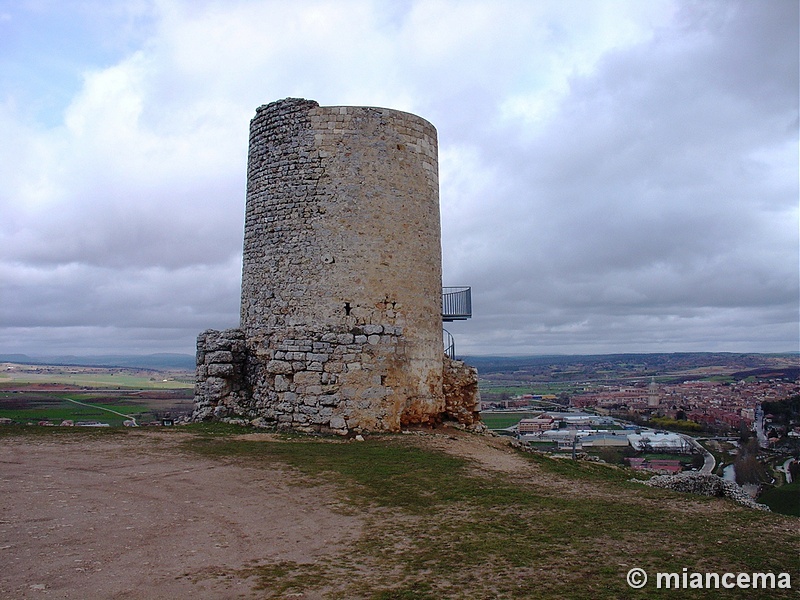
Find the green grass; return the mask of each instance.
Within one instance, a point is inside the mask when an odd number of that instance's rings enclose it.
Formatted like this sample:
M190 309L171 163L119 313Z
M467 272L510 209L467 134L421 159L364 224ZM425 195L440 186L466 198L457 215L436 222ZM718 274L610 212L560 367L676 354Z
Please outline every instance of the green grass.
M164 381L158 378L130 375L122 373L102 373L98 374L84 373L43 373L19 372L12 375L0 374L0 390L4 386L32 383L51 383L93 388L128 389L185 389L193 387L193 382L173 380Z
M778 513L800 517L800 482L797 482L777 487L767 490L759 497L758 501L768 505L773 511Z
M336 484L345 503L367 516L363 538L343 556L311 566L285 563L254 567L246 573L259 577L267 598L312 589L336 588L330 597L411 598L516 598L567 597L577 599L662 597L651 587L641 591L631 591L623 581L628 568L636 565L650 572L689 569L716 571L789 571L799 578L800 564L796 550L800 543L796 522L787 517L744 510L722 500L681 495L628 482L630 471L591 463L524 454L549 479L524 482L498 475L476 473L469 460L422 447L405 437L379 436L362 443L295 437L277 441L242 441L211 429L187 442L186 449L216 459L241 461L270 470L281 465L303 473L306 484L316 481ZM367 565L369 572L382 574L367 594L345 575ZM725 598L787 598L775 590L726 590ZM718 590L693 591L692 598L718 598ZM589 497L571 490L575 482L598 492Z

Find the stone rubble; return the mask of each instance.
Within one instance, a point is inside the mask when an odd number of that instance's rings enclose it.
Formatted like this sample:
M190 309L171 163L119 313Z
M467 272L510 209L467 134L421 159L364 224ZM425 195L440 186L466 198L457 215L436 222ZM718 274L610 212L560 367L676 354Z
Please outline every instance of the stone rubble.
M476 369L467 365L462 361L455 360L445 357L444 364L443 391L445 399L445 413L446 417L457 422L462 425L469 426L480 424L480 397L478 389L478 373Z
M742 487L733 482L725 480L715 475L696 472L684 472L673 475L656 475L647 480L633 478L628 481L653 487L687 493L716 497L727 497L748 508L770 512L769 507L752 499ZM509 445L523 452L534 453L539 452L526 443L512 438ZM578 453L576 457L579 460L589 460L595 462L604 462L594 457L582 453ZM570 456L558 455L551 455L552 458L570 459Z
M742 487L731 481L727 481L714 474L696 473L681 473L673 475L656 475L647 480L631 479L634 481L652 487L674 490L680 492L708 496L729 498L742 505L757 510L770 511L769 507L754 500L746 493Z

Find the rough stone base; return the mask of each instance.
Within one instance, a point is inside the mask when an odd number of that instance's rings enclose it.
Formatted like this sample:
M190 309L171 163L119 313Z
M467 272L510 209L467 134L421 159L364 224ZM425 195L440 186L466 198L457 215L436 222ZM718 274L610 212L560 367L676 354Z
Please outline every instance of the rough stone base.
M445 357L442 368L444 401L414 397L403 393L402 381L397 379L393 362L403 356L403 337L401 328L386 326L364 326L348 333L320 333L296 331L292 339L276 336L248 340L242 329L208 330L198 335L195 405L191 421L221 420L281 429L342 434L376 431L398 431L406 425L432 425L449 419L469 427L480 423L477 369Z

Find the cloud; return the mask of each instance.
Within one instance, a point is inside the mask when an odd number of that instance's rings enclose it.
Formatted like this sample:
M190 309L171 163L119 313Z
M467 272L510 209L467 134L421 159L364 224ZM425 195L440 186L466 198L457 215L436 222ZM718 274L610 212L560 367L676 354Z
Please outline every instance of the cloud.
M680 348L680 340L702 347L745 349L748 338L762 338L786 349L797 348L798 261L797 256L797 63L785 59L796 32L781 25L786 16L718 5L711 28L708 15L679 14L680 31L668 30L635 46L608 52L591 73L571 78L569 92L545 124L532 124L533 133L505 130L493 141L482 172L492 174L492 183L478 190L493 197L461 227L449 265L468 266L485 289L475 288L476 304L506 320L475 318L476 331L465 326L466 352L501 351L513 345L520 351L574 347L579 337L584 351L602 347L643 348L649 334L670 349ZM764 43L759 33L786 31L785 46ZM740 317L735 329L717 314ZM484 224L483 244L476 243L476 229ZM769 95L753 90L768 79ZM504 250L485 251L491 241ZM498 341L483 342L490 330ZM763 350L770 343L749 342ZM616 333L617 323L627 340ZM749 337L734 331L749 330Z
M324 105L377 105L415 112L435 123L439 133L445 283L474 285L475 319L452 327L463 353L510 352L718 349L782 350L796 346L798 281L797 6L789 2L765 6L746 2L615 2L311 1L301 3L203 0L81 4L85 9L44 2L37 13L0 5L2 31L15 31L0 56L7 73L57 73L55 95L28 76L0 77L0 135L13 142L0 146L0 275L4 284L0 349L29 351L51 340L58 345L192 351L194 336L203 328L229 326L237 322L248 124L258 105L287 96L311 97ZM30 31L52 31L36 38L40 50L29 60ZM60 55L59 68L41 58Z

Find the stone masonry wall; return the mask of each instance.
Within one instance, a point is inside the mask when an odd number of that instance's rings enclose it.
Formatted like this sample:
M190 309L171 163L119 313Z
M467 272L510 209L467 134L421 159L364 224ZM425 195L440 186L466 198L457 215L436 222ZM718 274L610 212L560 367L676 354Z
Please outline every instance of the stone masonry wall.
M193 419L199 421L215 418L220 419L233 417L240 406L248 403L248 392L246 388L246 364L247 358L244 332L240 329L231 329L223 331L206 330L197 337L197 357L194 412Z
M350 431L377 431L398 429L397 412L388 407L374 409L374 421L352 428L349 423L352 414L347 400L352 393L347 386L336 385L343 379L353 382L346 374L355 372L368 387L368 395L379 401L386 397L380 372L380 352L370 357L363 353L364 346L393 345L399 360L403 355L401 330L383 330L376 326L366 326L351 334L312 334L311 338L284 339L276 348L273 359L265 364L255 361L249 363L242 329L208 330L198 335L196 399L193 420L218 419L306 431L329 431L344 434ZM468 426L480 423L477 369L443 355L443 387L445 405L443 413L430 416L426 423L433 424L447 418ZM403 421L400 425L414 424Z
M227 417L308 430L359 431L397 431L402 425L436 422L444 413L441 325L441 252L436 131L430 123L412 114L387 109L363 107L320 107L315 101L288 99L260 107L251 123L242 283L241 326L245 363L210 363L223 331L198 340L198 398L195 418ZM219 374L231 370L244 376L238 383Z

